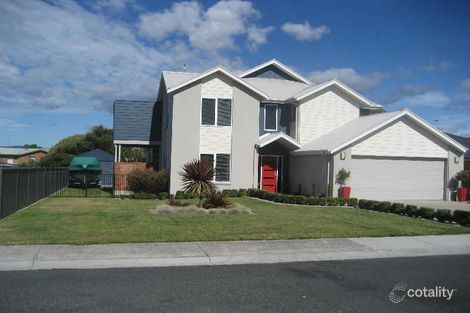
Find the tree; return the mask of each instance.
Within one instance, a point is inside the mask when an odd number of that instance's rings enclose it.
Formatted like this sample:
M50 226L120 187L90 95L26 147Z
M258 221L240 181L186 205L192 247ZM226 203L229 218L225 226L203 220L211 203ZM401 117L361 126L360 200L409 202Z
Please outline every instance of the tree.
M90 131L84 134L78 134L66 137L62 139L50 149L48 154L39 161L39 165L45 167L65 167L69 165L73 157L85 152L95 149L101 149L112 154L113 148L112 130L101 125L91 127Z
M24 143L23 148L42 148L36 144L25 144Z
M182 171L178 173L181 175L183 184L183 190L188 193L191 193L195 195L199 198L199 207L202 207L204 197L211 194L215 192L215 186L212 181L214 176L215 171L212 165L207 162L201 160L195 159L183 165Z

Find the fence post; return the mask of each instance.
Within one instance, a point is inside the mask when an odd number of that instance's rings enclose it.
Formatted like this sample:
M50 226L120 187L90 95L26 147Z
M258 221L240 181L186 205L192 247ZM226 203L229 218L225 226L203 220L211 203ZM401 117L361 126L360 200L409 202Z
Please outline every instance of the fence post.
M30 202L30 192L31 176L31 169L27 169L28 173L27 180L27 203L29 206Z
M15 191L15 206L14 210L15 212L18 208L18 197L19 181L19 172L21 171L17 170L16 173Z
M3 217L4 216L2 208L2 201L3 189L2 185L3 179L3 170L4 169L0 168L0 217Z

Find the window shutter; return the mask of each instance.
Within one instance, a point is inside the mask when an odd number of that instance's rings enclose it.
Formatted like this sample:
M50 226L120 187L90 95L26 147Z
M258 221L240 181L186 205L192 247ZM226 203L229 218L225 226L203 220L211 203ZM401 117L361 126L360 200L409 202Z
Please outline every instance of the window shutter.
M220 126L231 126L231 99L218 99L217 114L217 125Z
M230 154L217 154L216 157L216 181L225 182L229 182L230 180Z
M265 105L265 130L277 130L277 107L274 105Z
M203 125L215 125L215 99L202 98L201 119L202 126Z

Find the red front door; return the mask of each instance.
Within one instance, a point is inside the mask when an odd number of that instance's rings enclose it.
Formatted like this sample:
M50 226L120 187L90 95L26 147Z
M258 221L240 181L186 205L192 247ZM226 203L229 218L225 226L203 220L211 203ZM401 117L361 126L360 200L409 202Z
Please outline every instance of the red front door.
M261 189L270 192L277 192L277 186L278 158L270 156L262 156L262 158Z

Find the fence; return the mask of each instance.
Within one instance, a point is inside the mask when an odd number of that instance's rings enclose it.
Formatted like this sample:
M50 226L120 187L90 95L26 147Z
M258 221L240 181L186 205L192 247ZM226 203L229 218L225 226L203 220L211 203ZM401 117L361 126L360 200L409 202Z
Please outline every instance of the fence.
M110 197L124 195L131 195L127 178L128 174L99 174L95 175L91 174L73 174L69 176L68 174L66 187L57 192L52 195L54 197Z
M67 187L69 177L67 168L0 168L0 218L5 217L25 207L58 191Z

